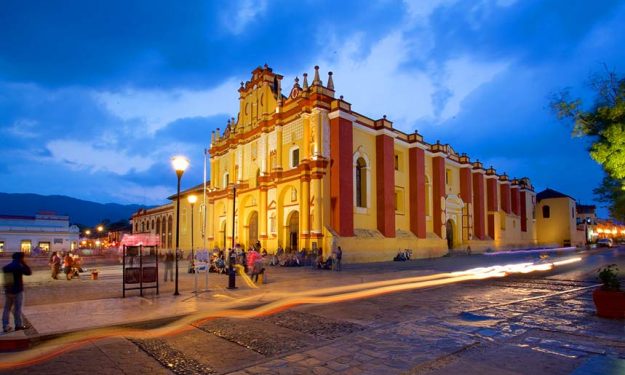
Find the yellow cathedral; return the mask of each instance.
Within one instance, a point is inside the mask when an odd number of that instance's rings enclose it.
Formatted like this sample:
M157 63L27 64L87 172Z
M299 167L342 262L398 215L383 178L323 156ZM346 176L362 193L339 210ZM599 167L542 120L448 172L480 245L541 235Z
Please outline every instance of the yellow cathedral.
M344 260L350 262L391 260L399 250L410 249L414 258L441 256L454 249L473 252L531 246L537 243L534 216L536 195L528 178L513 179L458 152L446 144L426 142L418 132L407 134L394 128L388 118L372 119L353 110L351 104L342 97L336 98L331 71L323 83L317 66L310 82L306 73L282 94L282 77L266 65L253 70L250 81L241 82L239 116L229 120L224 130L218 129L210 137L210 177L206 194L207 227L203 228L198 203L192 211L184 196L191 194L204 195L203 184L181 192L180 249L190 249L192 232L195 247L227 248L234 242L247 248L258 241L270 254L280 247L287 249L322 249L326 256L335 246L341 246ZM174 195L170 204L136 213L132 219L134 232L150 232L159 235L163 248L172 248L176 202Z

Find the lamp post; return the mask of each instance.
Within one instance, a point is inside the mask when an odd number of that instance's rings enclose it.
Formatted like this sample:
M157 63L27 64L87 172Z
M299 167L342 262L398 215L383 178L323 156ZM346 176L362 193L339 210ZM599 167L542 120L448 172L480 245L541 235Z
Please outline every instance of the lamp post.
M190 269L193 269L194 277L194 292L197 293L197 273L195 269L194 246L194 205L197 200L197 196L193 195L188 195L187 199L190 204L191 208L191 252Z
M179 295L178 287L179 273L178 261L179 241L179 230L180 196L180 184L181 178L184 172L189 165L189 160L182 156L176 156L172 158L172 165L176 173L177 177L177 202L176 223L175 264L175 290L174 294L175 296Z
M233 184L233 200L232 223L232 245L231 250L229 256L229 278L228 289L236 289L236 283L234 267L234 262L236 258L235 251L235 228L236 212L235 214L236 206L236 184Z
M102 239L101 239L104 228L102 225L98 225L96 229L98 233L98 240L96 244L98 245L98 253L101 253L101 249Z

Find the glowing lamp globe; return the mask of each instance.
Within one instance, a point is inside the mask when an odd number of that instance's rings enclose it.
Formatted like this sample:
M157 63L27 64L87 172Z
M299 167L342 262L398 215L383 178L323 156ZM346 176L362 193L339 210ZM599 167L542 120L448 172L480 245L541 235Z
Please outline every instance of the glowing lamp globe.
M172 158L172 165L175 171L178 172L184 172L187 168L189 165L189 160L186 158L182 156L176 156Z
M189 195L187 198L188 202L191 204L195 204L197 201L197 196L195 195Z

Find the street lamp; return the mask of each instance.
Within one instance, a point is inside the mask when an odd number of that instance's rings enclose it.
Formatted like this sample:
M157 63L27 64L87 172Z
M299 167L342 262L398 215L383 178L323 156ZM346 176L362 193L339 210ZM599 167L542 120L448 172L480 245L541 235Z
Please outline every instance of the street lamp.
M233 184L233 198L232 221L232 245L231 250L229 256L229 270L228 274L229 276L228 289L236 289L236 283L234 267L234 261L237 257L234 255L235 249L235 234L236 212L236 184Z
M97 243L98 247L98 252L101 253L101 243L102 233L104 229L105 228L101 225L98 225L96 229L98 233L98 239Z
M177 201L176 208L177 206L176 219L176 239L175 266L175 290L174 295L179 295L178 286L178 276L179 272L178 267L179 236L179 230L180 196L180 183L182 175L189 165L189 160L182 156L176 156L171 159L172 164L177 176Z
M191 206L191 254L190 267L192 267L194 275L194 290L197 294L197 273L195 269L194 246L194 205L197 201L197 196L192 194L187 197L187 199Z

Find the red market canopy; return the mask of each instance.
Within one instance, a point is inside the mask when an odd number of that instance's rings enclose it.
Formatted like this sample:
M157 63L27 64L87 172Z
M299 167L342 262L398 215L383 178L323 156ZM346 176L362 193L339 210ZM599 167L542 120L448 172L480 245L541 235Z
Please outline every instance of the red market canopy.
M146 246L160 246L160 240L158 235L154 234L149 234L143 233L141 234L134 234L132 235L128 234L124 234L120 242L120 246L126 245L127 246L137 246L141 245Z

